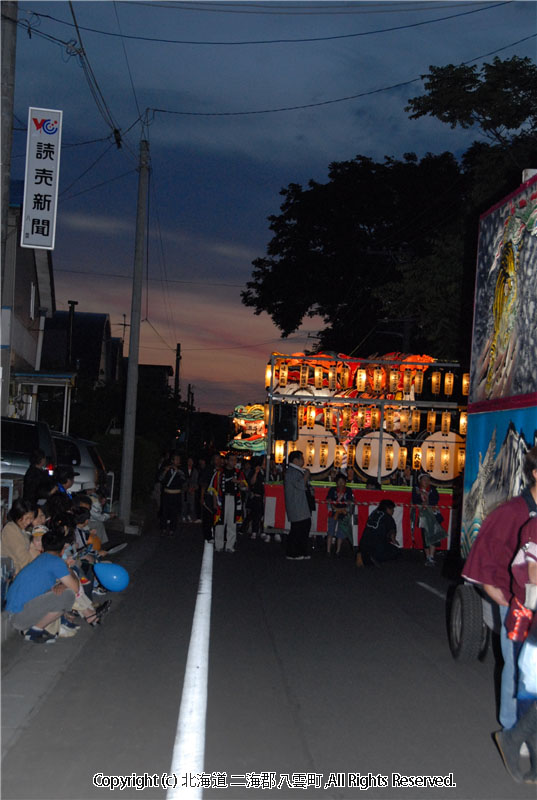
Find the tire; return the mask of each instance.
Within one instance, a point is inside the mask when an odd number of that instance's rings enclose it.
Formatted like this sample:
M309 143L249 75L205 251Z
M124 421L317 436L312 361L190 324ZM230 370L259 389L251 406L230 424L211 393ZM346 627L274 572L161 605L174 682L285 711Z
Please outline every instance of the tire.
M464 664L478 659L483 652L488 642L488 630L483 620L482 601L480 596L473 586L466 584L461 584L456 589L453 597L449 619L449 645L453 658Z

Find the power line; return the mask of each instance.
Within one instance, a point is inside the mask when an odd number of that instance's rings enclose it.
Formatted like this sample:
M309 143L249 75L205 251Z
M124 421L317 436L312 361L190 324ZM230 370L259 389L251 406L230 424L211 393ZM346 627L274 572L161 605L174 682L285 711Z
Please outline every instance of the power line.
M123 0L123 4L137 6L147 6L179 11L195 11L221 13L272 15L287 16L302 16L337 15L348 14L355 15L387 13L400 13L421 11L427 6L420 1L408 7L400 7L399 3L392 4L383 2L378 4L368 3L367 8L345 5L338 6L336 3L324 6L319 5L311 6L294 6L289 3L284 6L270 5L242 3L235 3L217 4L221 7L210 7L214 4L204 2L199 4L189 3L174 4L170 3L146 2L139 0ZM439 5L433 1L426 9L446 9L460 7L460 2L446 5ZM474 3L466 2L465 5L482 5L482 3Z
M101 187L138 171L136 168L135 168L119 175L111 178L107 180L88 188L80 191L66 198L63 198L62 202L73 199L78 196L93 190Z
M90 171L106 154L110 150L114 143L109 143L103 152L94 160L90 166L85 169L68 187L60 192L59 197L61 197L69 191L75 183L76 183Z
M179 279L175 279L166 277L166 283L172 283L198 285L210 287L215 287L238 288L243 289L246 284L218 283L211 281L200 281ZM106 272L95 272L91 271L91 276L125 279L132 280L132 275L117 274ZM59 272L72 273L83 277L89 273L73 269L54 267L54 272ZM148 281L162 281L162 278L153 277L149 277Z
M344 102L376 94L405 86L420 81L425 76L420 76L409 80L372 90L365 91L357 94L319 102L292 106L247 111L225 112L194 112L174 110L158 108L150 108L147 110L156 113L165 113L174 115L197 116L214 116L218 117L229 116L242 116L286 112L306 109ZM462 62L463 66L511 48L517 45L537 37L537 32L528 36L504 46L480 55L469 60Z
M287 44L308 43L362 37L408 29L445 21L498 8L504 5L509 5L513 0L505 0L503 2L442 17L404 25L355 33L318 37L287 39L282 38L266 40L220 41L204 41L182 40L119 34L85 26L81 28L86 31L103 35L150 42L173 44L212 46L234 46L272 44ZM36 16L48 19L64 25L73 26L73 24L46 14L41 14L37 12L33 12ZM78 32L80 27L75 26Z
M116 0L114 0L113 4L118 27L119 28L122 40L122 45L126 63L131 86L139 118L141 118L141 113L137 97L130 66L127 54L125 43L123 37Z

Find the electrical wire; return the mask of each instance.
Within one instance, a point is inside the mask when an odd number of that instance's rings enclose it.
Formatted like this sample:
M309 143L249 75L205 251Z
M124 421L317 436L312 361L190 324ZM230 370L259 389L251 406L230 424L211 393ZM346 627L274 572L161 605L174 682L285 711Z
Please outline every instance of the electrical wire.
M61 202L65 202L86 193L120 179L126 176L137 172L138 170L135 168L126 172L95 185L87 188L65 198L63 198Z
M136 108L138 113L138 117L141 118L141 113L136 92L134 85L133 79L126 48L121 27L117 5L116 0L114 0L113 5L118 26L122 39L122 45L128 72L130 82L135 102Z
M165 280L170 283L193 285L197 285L209 287L236 288L243 289L245 284L220 283L216 283L212 280L208 281L200 281L168 278ZM121 279L132 280L132 275L117 274L108 272L93 272L92 270L91 275L100 277ZM72 273L81 276L88 274L79 270L54 267L54 272L61 272ZM163 278L149 277L148 281L161 281Z
M140 0L123 0L123 4L137 6L147 6L179 11L193 11L240 14L292 16L309 16L350 14L355 15L387 13L400 13L422 11L426 3L418 2L411 7L401 8L399 4L381 3L377 4L368 3L367 8L346 5L310 5L294 6L289 3L284 6L243 3L238 4L232 3L218 4L222 7L209 7L216 4L206 3L163 4L156 2L144 2ZM446 9L460 7L460 2L446 5L439 5L434 1L426 9ZM476 5L483 5L483 3L475 2L465 2L465 6Z
M404 25L355 33L318 37L287 39L282 38L266 40L220 41L204 41L182 40L119 34L89 27L75 25L77 32L81 29L90 32L113 37L120 37L135 40L171 44L211 46L234 46L274 44L287 44L308 43L346 39L368 36L414 28L445 21L498 8L504 5L510 5L513 0L504 0L503 2L442 17ZM73 24L46 14L41 14L37 12L33 12L36 16L48 19L64 25L73 26Z
M113 142L109 143L105 150L81 173L68 187L60 192L58 196L61 197L65 194L83 177L106 155L113 146Z
M294 111L317 107L349 101L395 89L421 81L424 76L420 76L409 80L372 90L365 91L357 94L318 102L300 105L247 111L225 112L193 112L156 108L148 108L153 114L164 113L173 115L222 117L227 116L241 116L267 114ZM537 32L521 39L463 62L461 64L466 65L511 48L517 45L537 37Z

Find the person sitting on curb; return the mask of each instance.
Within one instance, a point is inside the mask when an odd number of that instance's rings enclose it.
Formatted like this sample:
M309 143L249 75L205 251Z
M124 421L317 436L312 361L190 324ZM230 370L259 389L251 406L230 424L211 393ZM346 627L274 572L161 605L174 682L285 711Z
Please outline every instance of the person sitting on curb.
M12 558L14 567L14 575L16 575L28 564L39 555L40 551L36 544L31 541L30 535L26 529L34 522L35 514L32 505L27 501L16 498L7 516L8 521L2 530L1 537L2 556Z
M61 558L65 543L63 529L53 529L42 536L43 553L21 570L10 587L7 594L6 607L12 626L24 634L26 640L38 644L53 643L56 637L43 629L72 609L79 586L78 580ZM60 625L60 636L65 635L70 636L73 632L65 633Z

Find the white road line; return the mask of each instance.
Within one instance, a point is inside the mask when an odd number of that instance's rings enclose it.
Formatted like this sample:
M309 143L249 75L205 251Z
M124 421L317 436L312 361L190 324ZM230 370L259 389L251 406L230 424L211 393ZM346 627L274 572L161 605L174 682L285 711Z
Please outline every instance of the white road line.
M432 587L425 583L417 581L417 585L418 585L444 600L446 599L446 595L440 591Z
M176 735L170 772L177 776L177 785L167 791L167 800L192 798L192 800L202 797L203 789L196 787L181 787L181 779L184 775L202 773L204 766L209 644L212 588L213 544L206 541L204 548L197 599L194 614Z

